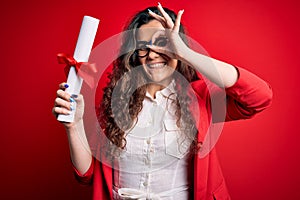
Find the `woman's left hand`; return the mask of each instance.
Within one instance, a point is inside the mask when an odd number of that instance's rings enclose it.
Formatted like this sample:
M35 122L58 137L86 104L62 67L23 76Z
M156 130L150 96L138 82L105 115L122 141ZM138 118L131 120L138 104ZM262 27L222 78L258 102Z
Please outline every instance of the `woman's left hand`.
M181 60L184 58L184 54L188 51L188 47L183 41L179 35L180 24L182 15L184 11L185 10L180 10L177 15L175 22L172 21L171 17L167 14L159 2L158 5L158 9L162 15L162 16L158 15L155 13L151 11L149 11L149 15L150 15L160 22L165 29L165 33L169 41L167 46L163 47L152 45L147 45L149 48L156 52L164 54L171 58ZM154 36L152 37L155 37L155 33Z

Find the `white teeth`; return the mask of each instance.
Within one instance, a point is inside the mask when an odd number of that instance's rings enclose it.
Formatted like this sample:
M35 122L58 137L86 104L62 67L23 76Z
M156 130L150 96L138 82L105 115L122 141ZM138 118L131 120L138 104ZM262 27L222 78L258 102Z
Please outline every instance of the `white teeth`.
M153 64L148 64L148 67L153 68L161 68L165 66L165 63L155 63Z

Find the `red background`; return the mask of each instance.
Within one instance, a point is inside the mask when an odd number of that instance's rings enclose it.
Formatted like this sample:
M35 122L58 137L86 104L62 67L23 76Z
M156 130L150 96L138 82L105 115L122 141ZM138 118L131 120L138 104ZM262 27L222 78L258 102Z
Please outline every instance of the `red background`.
M95 45L121 31L124 23L137 11L148 6L156 5L156 1L145 0L133 1L104 1L80 0L66 1L48 0L43 1L31 0L27 1L1 1L0 39L1 63L1 97L0 174L0 199L90 199L91 189L81 186L74 180L70 164L67 139L62 126L56 121L51 112L58 84L65 79L62 67L56 63L56 53L63 52L73 53L83 15L90 15L101 19ZM245 68L254 72L272 85L274 96L272 107L250 120L245 121L231 122L225 125L223 134L217 145L219 155L226 180L233 199L300 199L299 124L299 99L298 76L300 64L299 57L299 2L290 0L282 1L260 0L251 1L231 0L216 0L212 1L196 0L173 0L160 3L175 10L186 9L182 20L188 29L190 36L202 44L211 56Z

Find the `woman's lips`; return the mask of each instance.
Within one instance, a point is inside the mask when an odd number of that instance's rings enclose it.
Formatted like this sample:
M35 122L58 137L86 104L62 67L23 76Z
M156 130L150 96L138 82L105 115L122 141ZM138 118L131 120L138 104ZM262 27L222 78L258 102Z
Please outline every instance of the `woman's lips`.
M157 63L147 64L147 67L151 69L160 69L165 67L166 65L167 64L163 62L161 63Z

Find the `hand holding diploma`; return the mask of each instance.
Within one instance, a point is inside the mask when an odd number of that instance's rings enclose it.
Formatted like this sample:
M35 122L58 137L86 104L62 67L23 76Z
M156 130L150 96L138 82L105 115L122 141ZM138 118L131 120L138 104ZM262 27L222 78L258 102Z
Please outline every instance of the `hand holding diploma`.
M91 64L85 63L88 61L89 57L97 30L99 22L99 20L88 16L84 16L82 24L73 57L65 54L58 54L59 63L63 63L67 65L66 69L69 69L67 83L68 87L63 87L65 88L60 87L62 91L64 91L69 94L69 98L61 98L68 102L63 103L62 107L65 106L69 108L68 113L66 110L62 111L61 109L57 112L54 107L53 112L59 114L57 120L64 122L73 122L75 114L76 107L76 101L72 101L68 100L71 96L77 96L80 92L82 84L83 78L89 78L84 71L80 70L81 65L87 65L91 70L95 71L95 67ZM94 82L90 79L86 79L87 83L91 86ZM58 96L60 99L62 94L58 94ZM67 95L62 95L64 97ZM60 100L59 103L62 103Z
M71 96L68 92L67 94L66 89L70 87L67 83L63 82L64 83L59 84L59 88L57 91L57 97L55 100L55 105L52 112L56 116L68 116L72 114L73 111L73 121L71 122L62 121L66 129L69 129L78 124L81 124L78 122L82 121L83 117L84 109L84 102L83 97L81 94L77 95L73 95Z

